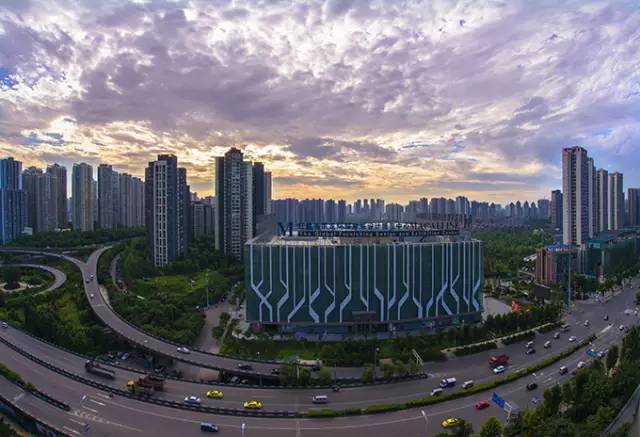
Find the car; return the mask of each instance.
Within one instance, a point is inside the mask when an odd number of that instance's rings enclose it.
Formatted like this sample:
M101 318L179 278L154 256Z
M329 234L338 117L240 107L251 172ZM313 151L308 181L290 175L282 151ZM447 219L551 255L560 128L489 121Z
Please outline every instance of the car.
M526 350L525 354L528 355L535 354L536 352L537 351L533 348L530 348Z
M545 348L550 348L551 346L551 341L546 341L543 346Z
M459 418L451 417L453 418L449 418L443 421L441 424L443 428L447 428L454 427L460 424L460 420Z
M555 334L554 332L553 338L555 339L559 339L560 337L560 332L556 332Z
M589 326L589 320L585 320L584 322L584 326L587 327Z
M565 366L561 366L559 369L559 374L562 375L566 374L568 372L568 368Z
M578 339L574 336L570 336L568 340L570 342L574 342Z
M340 386L338 385L333 385L331 388L333 392L339 392L340 390Z
M253 369L252 366L246 363L238 363L237 367L241 370L249 371Z
M130 356L131 355L127 352L126 352L122 354L121 359L121 360L126 361Z
M587 364L583 361L579 361L577 364L577 368L579 369L585 366Z
M224 395L222 391L220 390L210 390L206 392L206 394L207 398L218 399L222 399Z
M472 380L467 380L469 381L465 381L462 385L462 388L465 389L471 388L474 384L474 381Z
M325 395L316 395L312 396L312 403L315 404L324 404L328 403L328 397Z
M625 326L621 324L619 327L620 332L621 331L624 331L625 330Z
M606 314L605 316L604 314L603 320L607 321L609 320L609 316Z
M493 373L495 374L499 374L505 372L506 369L504 365L499 365L501 366L498 366L493 369Z
M526 385L526 389L529 391L531 391L537 389L538 385L536 382L531 382Z
M490 405L489 401L485 400L482 400L473 405L476 409L481 410L489 407Z
M184 354L188 354L190 353L189 349L183 346L177 348L177 352Z
M597 352L597 354L598 358L602 358L606 356L607 352L607 350L601 350Z
M533 348L534 343L532 342L534 341L530 341L526 343L525 347L526 349L530 349Z
M201 399L195 396L188 396L184 398L184 403L191 405L200 405L201 403Z
M438 396L442 394L443 393L443 389L441 388L435 388L431 391L430 396Z
M95 296L92 292L90 295L90 299L94 299Z
M3 328L8 328L8 324L7 323L3 321L4 322L1 322L2 329Z
M219 432L219 428L217 425L210 423L206 422L202 422L201 421L200 426L201 431L206 432L211 432L215 433Z
M531 402L535 405L537 405L539 402L539 398L537 396L533 396L531 400Z
M273 375L280 375L280 369L278 368L272 368L270 372Z
M243 407L246 409L262 409L262 404L260 401L256 400L250 400L252 401L247 401L243 402Z

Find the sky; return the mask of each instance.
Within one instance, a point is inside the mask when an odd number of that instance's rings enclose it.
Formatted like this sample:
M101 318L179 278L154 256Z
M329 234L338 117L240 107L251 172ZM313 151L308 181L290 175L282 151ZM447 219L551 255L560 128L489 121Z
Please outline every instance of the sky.
M561 187L561 147L583 145L599 167L624 173L625 187L640 186L640 7L637 1L441 1L362 1L356 0L294 1L263 0L243 1L1 0L0 5L0 156L14 156L28 166L80 162L112 164L116 170L142 176L147 162L160 153L173 152L188 170L191 189L202 195L212 194L213 160L233 145L244 150L246 158L263 161L273 173L273 197L380 198L402 202L421 197L466 195L472 199L499 202L548 198L550 191Z

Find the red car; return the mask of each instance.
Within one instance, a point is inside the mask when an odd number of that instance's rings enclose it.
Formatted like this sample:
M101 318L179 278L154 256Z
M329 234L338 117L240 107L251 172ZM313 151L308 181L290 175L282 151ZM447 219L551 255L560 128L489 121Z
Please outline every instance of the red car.
M475 408L479 410L481 410L489 407L490 405L490 403L486 400L482 400L474 405Z

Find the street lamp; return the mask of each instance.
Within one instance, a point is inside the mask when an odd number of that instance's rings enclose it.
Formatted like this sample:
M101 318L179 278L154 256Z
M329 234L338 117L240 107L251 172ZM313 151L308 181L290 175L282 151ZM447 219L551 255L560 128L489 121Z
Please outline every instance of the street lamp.
M379 347L376 347L374 351L374 372L377 365L377 354L379 353L380 349Z
M428 417L424 410L421 410L421 413L424 419L425 423L425 436L428 436Z

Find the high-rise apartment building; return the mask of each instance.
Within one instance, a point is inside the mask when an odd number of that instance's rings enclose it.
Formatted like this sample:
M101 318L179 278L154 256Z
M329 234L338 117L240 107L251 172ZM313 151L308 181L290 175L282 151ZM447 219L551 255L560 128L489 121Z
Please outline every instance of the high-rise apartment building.
M597 220L597 173L593 158L587 158L587 167L588 175L587 173L588 195L588 232L589 238L593 238L598 231Z
M30 167L23 172L22 177L26 200L26 215L27 219L26 226L30 227L33 232L48 231L55 230L58 226L58 207L59 203L56 197L58 190L59 181L53 173L48 171L44 172L40 169L34 167Z
M563 224L563 193L559 190L554 190L551 194L551 205L550 203L551 211L551 223L553 229L557 229L562 228Z
M104 164L100 164L98 168L98 226L103 229L114 229L119 224L120 218L120 178L118 173L114 171L111 165Z
M216 199L215 214L216 218L215 229L216 248L225 254L231 255L239 259L243 258L245 243L254 236L254 214L253 209L255 204L253 200L253 167L251 163L244 161L242 151L232 147L223 157L217 157L215 165L215 193Z
M265 210L264 214L272 214L272 173L267 171L266 170L264 179L265 181L264 196Z
M328 223L335 223L337 220L337 205L335 201L336 200L330 199L326 201L324 205L325 209L324 214L324 221Z
M629 188L627 198L628 222L629 226L640 226L640 188Z
M581 246L587 243L589 235L589 189L588 184L590 171L587 152L584 148L576 146L563 149L562 159L563 173L563 243L572 246Z
M67 168L56 163L53 164L48 166L46 172L52 175L56 179L55 188L53 194L53 201L56 205L55 208L57 216L56 217L56 228L63 229L68 227L68 223L69 221L67 211Z
M94 190L93 169L91 165L85 163L73 164L72 175L72 221L74 229L78 231L90 231L94 229L94 204L95 200Z
M210 236L214 235L214 208L210 203L203 201L197 201L192 204L193 237Z
M339 200L337 206L337 222L340 223L345 223L347 218L347 205L345 200Z
M178 219L177 223L178 227L178 252L180 257L186 254L188 250L188 244L192 237L191 197L190 188L187 182L187 172L186 168L179 167L178 170Z
M621 229L624 225L624 202L623 179L623 174L616 172L609 174L608 183L608 201L609 207L608 212L609 230L616 230Z
M386 205L386 220L393 222L398 222L402 220L404 209L402 205L395 203L391 203Z
M19 237L24 229L26 221L26 197L22 187L22 179L21 175L22 163L10 157L5 159L0 159L0 244L5 244Z
M119 175L119 208L120 216L118 220L118 224L125 227L141 227L145 225L145 212L144 203L145 199L144 186L144 182L138 178L125 173Z
M609 180L608 171L604 169L597 169L597 176L596 195L597 199L597 220L598 232L603 232L609 230L609 205L608 201L609 191Z
M179 223L181 206L180 202L184 194L185 187L180 185L180 179L177 160L175 155L159 155L157 160L149 162L145 172L145 218L147 239L151 254L151 260L155 266L164 266L180 257L185 255L186 246L185 242L187 237L183 234L188 226Z
M547 199L538 199L537 204L539 218L547 219L550 218L551 210L550 201Z

